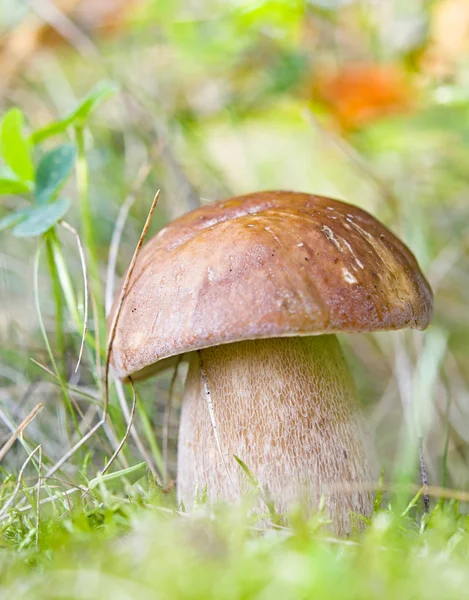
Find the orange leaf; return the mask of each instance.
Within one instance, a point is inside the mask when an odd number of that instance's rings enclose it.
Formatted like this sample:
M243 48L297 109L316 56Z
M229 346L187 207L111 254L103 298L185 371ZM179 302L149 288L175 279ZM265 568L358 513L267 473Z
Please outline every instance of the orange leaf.
M316 98L326 104L342 128L347 130L355 129L383 116L409 110L412 105L412 89L403 73L394 65L362 64L347 65L340 71L334 75L328 74L319 76L315 84L313 92Z

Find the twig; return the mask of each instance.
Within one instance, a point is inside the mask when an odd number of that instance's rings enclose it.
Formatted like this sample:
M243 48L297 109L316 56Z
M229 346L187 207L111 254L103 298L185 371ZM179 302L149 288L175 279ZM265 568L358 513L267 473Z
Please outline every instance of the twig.
M351 493L363 491L369 491L373 492L379 490L390 492L397 490L405 490L411 493L416 493L419 491L426 491L429 497L459 500L461 502L469 502L469 491L454 490L449 488L444 488L440 486L427 485L426 490L424 490L422 485L412 484L385 484L377 482L364 482L358 483L344 482L340 482L335 484L329 484L323 488L323 493L326 495L339 492L346 493Z
M107 418L103 425L103 429L114 452L116 451L119 446L119 439L115 428L113 423ZM124 453L121 453L118 458L123 468L128 468L129 464L126 457Z
M6 426L11 433L15 432L17 428L11 421L2 409L0 404L0 419ZM27 454L31 453L32 449L26 441L23 436L20 435L18 439L19 442L24 449ZM37 468L35 461L33 462Z
M223 467L228 477L229 481L234 493L236 494L236 488L225 460L225 457L222 450L218 432L212 400L208 383L207 375L200 350L197 350L200 366L201 376L210 417L211 422L217 447L222 461Z
M80 440L67 451L46 473L45 477L47 478L51 476L55 473L62 467L62 465L68 461L82 445L86 443L100 427L104 424L105 418L102 417L96 425L80 438Z
M423 493L424 509L425 513L429 513L430 502L429 498L428 489L428 483L426 467L424 459L423 438L420 438L419 443L420 449L419 454L420 462L421 478L423 489Z
M5 504L0 511L0 518L3 516L14 501L19 490L24 472L27 466L36 452L42 447L39 444L28 456L24 462L22 466L18 475L18 479L14 490L11 496Z
M31 422L42 410L44 407L44 403L38 403L33 409L21 423L4 445L2 447L0 450L0 462L1 462L18 437L22 434L23 431Z
M140 438L136 430L133 426L130 431L130 434L143 458L151 472L155 480L159 479L158 473L151 457L147 451ZM131 417L126 401L123 386L121 381L115 379L114 383L122 411L127 422L127 424L130 423Z
M113 344L117 329L117 325L122 309L133 271L142 245L145 238L159 198L160 191L158 190L154 198L140 237L136 247L125 277L117 303L117 306L110 325L106 357L104 377L104 385L105 405L107 409L108 395L109 371Z
M116 309L111 322L107 346L104 379L104 409L107 415L107 410L109 395L109 377L110 361L112 353L112 349L117 329L117 325L122 309L128 288L130 283L130 279L136 264L137 259L150 225L152 217L156 208L160 192L159 189L155 195L146 220L125 277L118 300ZM103 470L102 475L107 469L123 445L122 442L120 446ZM131 383L134 395L134 403L132 407L134 413L136 404L136 393L131 378L129 378ZM125 436L124 443L127 438L129 430L130 432L131 423Z
M125 435L124 436L116 449L114 453L109 460L102 470L100 475L104 475L110 467L126 442L129 436L132 429L134 420L137 401L137 396L136 392L135 387L130 376L128 379L132 389L133 397L132 405Z
M65 221L61 221L61 225L72 233L75 237L79 253L81 263L84 286L84 309L83 330L78 360L74 372L77 372L82 358L88 326L88 282L86 262L84 251L79 234L78 234L77 230Z
M165 484L166 485L168 478L168 445L169 429L174 389L177 378L178 368L182 359L182 355L178 355L176 363L170 384L168 394L165 410L163 427L162 446L164 478Z

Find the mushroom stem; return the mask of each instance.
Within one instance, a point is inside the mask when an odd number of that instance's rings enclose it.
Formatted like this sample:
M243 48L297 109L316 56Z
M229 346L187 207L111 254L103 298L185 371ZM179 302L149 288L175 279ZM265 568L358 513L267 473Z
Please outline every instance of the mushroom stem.
M365 439L353 381L335 335L308 337L276 338L237 342L201 350L213 412L211 417L201 373L200 359L194 352L186 381L181 418L178 459L178 495L189 508L196 497L206 491L208 500L234 500L249 490L249 481L233 456L238 457L247 465L278 512L283 513L299 504L308 510L317 508L322 493L335 530L339 534L351 533L354 522L360 527L360 519L353 520L352 513L368 516L372 513L372 493L363 484L371 483L370 446ZM222 459L216 436L225 455Z

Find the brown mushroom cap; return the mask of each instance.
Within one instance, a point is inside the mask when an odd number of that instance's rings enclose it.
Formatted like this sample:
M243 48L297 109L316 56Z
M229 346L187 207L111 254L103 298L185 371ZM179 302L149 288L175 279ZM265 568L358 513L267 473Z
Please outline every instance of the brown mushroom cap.
M410 327L424 330L430 321L433 302L432 292L413 255L405 245L373 217L357 207L332 199L302 193L268 191L238 197L194 210L163 228L142 250L133 272L118 323L112 351L112 364L117 377L145 376L168 362L155 365L158 361L199 349L243 340L343 332L366 332Z

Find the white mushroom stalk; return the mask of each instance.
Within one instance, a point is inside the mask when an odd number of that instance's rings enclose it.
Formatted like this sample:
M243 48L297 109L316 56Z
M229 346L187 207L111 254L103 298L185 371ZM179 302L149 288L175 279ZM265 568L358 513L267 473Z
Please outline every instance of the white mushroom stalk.
M261 487L262 493L256 505L258 512L267 511L266 500L279 514L286 514L293 509L302 508L307 515L317 508L322 494L329 517L333 517L335 530L340 534L347 534L364 523L360 516L370 516L374 504L370 487L373 477L370 463L371 445L365 435L353 381L335 335L310 337L280 338L239 342L201 350L210 393L210 401L216 423L214 430L203 383L198 354L193 354L186 383L181 419L178 456L178 494L186 507L192 506L197 496L206 495L209 501L234 500L253 490L252 484L234 457L240 458L248 467Z

